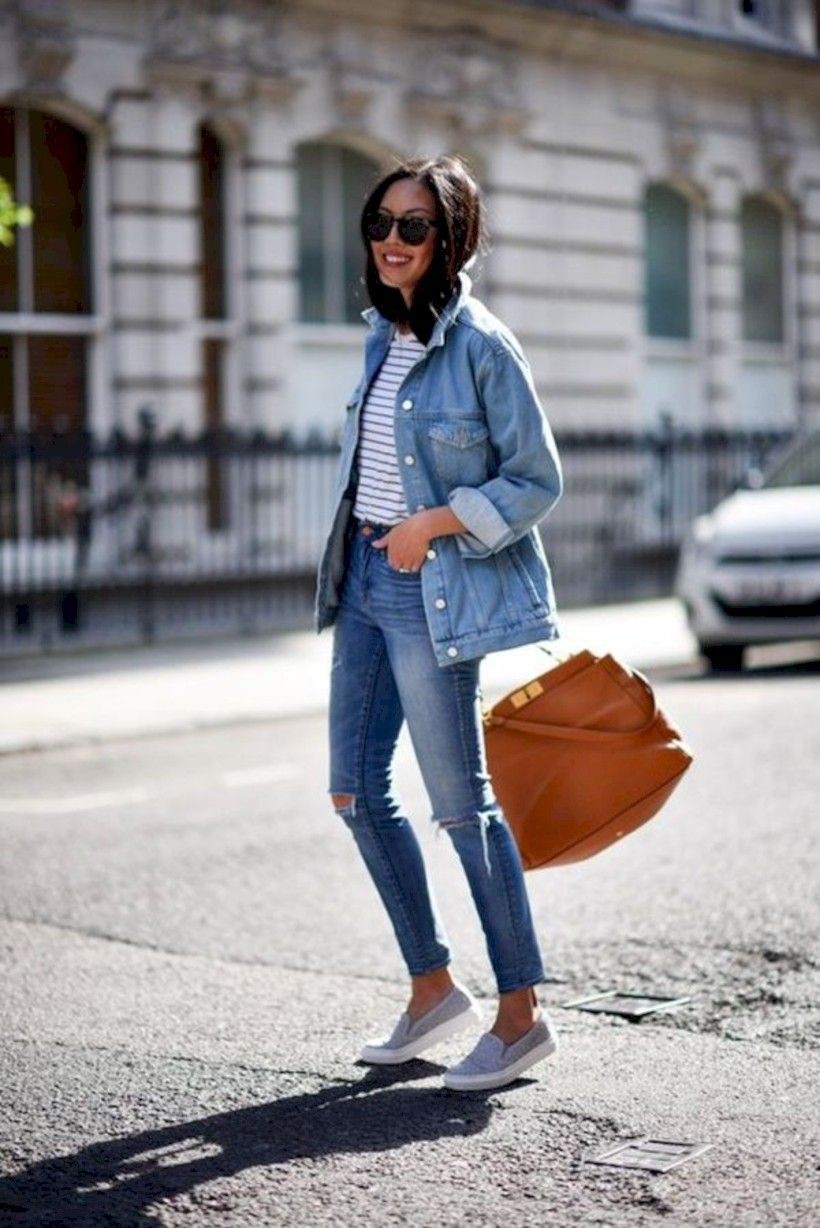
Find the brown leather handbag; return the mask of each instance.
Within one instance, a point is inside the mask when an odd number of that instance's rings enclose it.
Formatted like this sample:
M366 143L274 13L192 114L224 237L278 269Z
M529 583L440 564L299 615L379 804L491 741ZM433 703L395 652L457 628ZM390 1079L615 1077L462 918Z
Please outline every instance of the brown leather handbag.
M652 818L672 792L694 757L679 732L657 704L651 684L639 670L626 667L609 654L600 656L582 649L483 711L488 764L496 796L515 836L525 869L567 864L590 857Z

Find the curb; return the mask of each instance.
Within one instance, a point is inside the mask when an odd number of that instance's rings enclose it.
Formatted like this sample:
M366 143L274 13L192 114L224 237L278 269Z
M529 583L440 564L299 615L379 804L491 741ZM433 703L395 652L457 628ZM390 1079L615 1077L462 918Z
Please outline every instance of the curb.
M234 713L216 717L192 718L181 717L165 723L159 722L138 725L131 729L114 730L103 727L86 731L70 731L0 743L0 758L82 746L94 746L134 740L185 735L235 727L267 724L287 720L314 719L327 712L327 702L307 702L302 708L254 713ZM629 664L660 679L673 677L680 670L700 669L697 657L689 657L671 660L664 659L654 664L630 660ZM485 687L485 698L494 702L503 695L508 687Z

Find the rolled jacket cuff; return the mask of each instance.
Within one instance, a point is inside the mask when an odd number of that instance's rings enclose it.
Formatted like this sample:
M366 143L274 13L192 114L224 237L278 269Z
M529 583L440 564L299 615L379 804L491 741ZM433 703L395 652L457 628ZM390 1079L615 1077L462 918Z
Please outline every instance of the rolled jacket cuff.
M501 515L491 500L478 489L473 487L456 487L449 493L448 502L451 509L467 528L468 532L455 535L462 554L484 557L501 549L514 539L514 531Z

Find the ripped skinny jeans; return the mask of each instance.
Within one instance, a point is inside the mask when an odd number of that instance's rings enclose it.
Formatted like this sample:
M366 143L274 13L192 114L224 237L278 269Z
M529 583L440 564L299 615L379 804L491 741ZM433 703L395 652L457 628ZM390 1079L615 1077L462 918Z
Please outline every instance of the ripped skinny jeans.
M386 910L409 973L417 976L450 964L451 952L415 832L393 788L392 763L399 734L405 719L438 830L445 829L462 864L481 923L498 992L508 992L547 980L531 915L519 850L493 792L487 769L481 716L480 657L440 667L433 652L423 606L420 572L401 573L389 563L386 550L371 545L389 529L371 521L355 523L334 630L329 709L330 793L344 799L337 810L350 830Z

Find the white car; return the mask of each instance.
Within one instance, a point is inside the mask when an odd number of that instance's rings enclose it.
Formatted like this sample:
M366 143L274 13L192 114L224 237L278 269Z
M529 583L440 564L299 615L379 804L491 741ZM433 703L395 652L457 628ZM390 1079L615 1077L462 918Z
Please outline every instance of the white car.
M681 548L673 589L685 606L689 625L708 664L715 670L741 670L744 650L750 644L820 638L820 430L797 440L765 476L754 470L749 474L750 488L737 490L707 514L696 517Z

